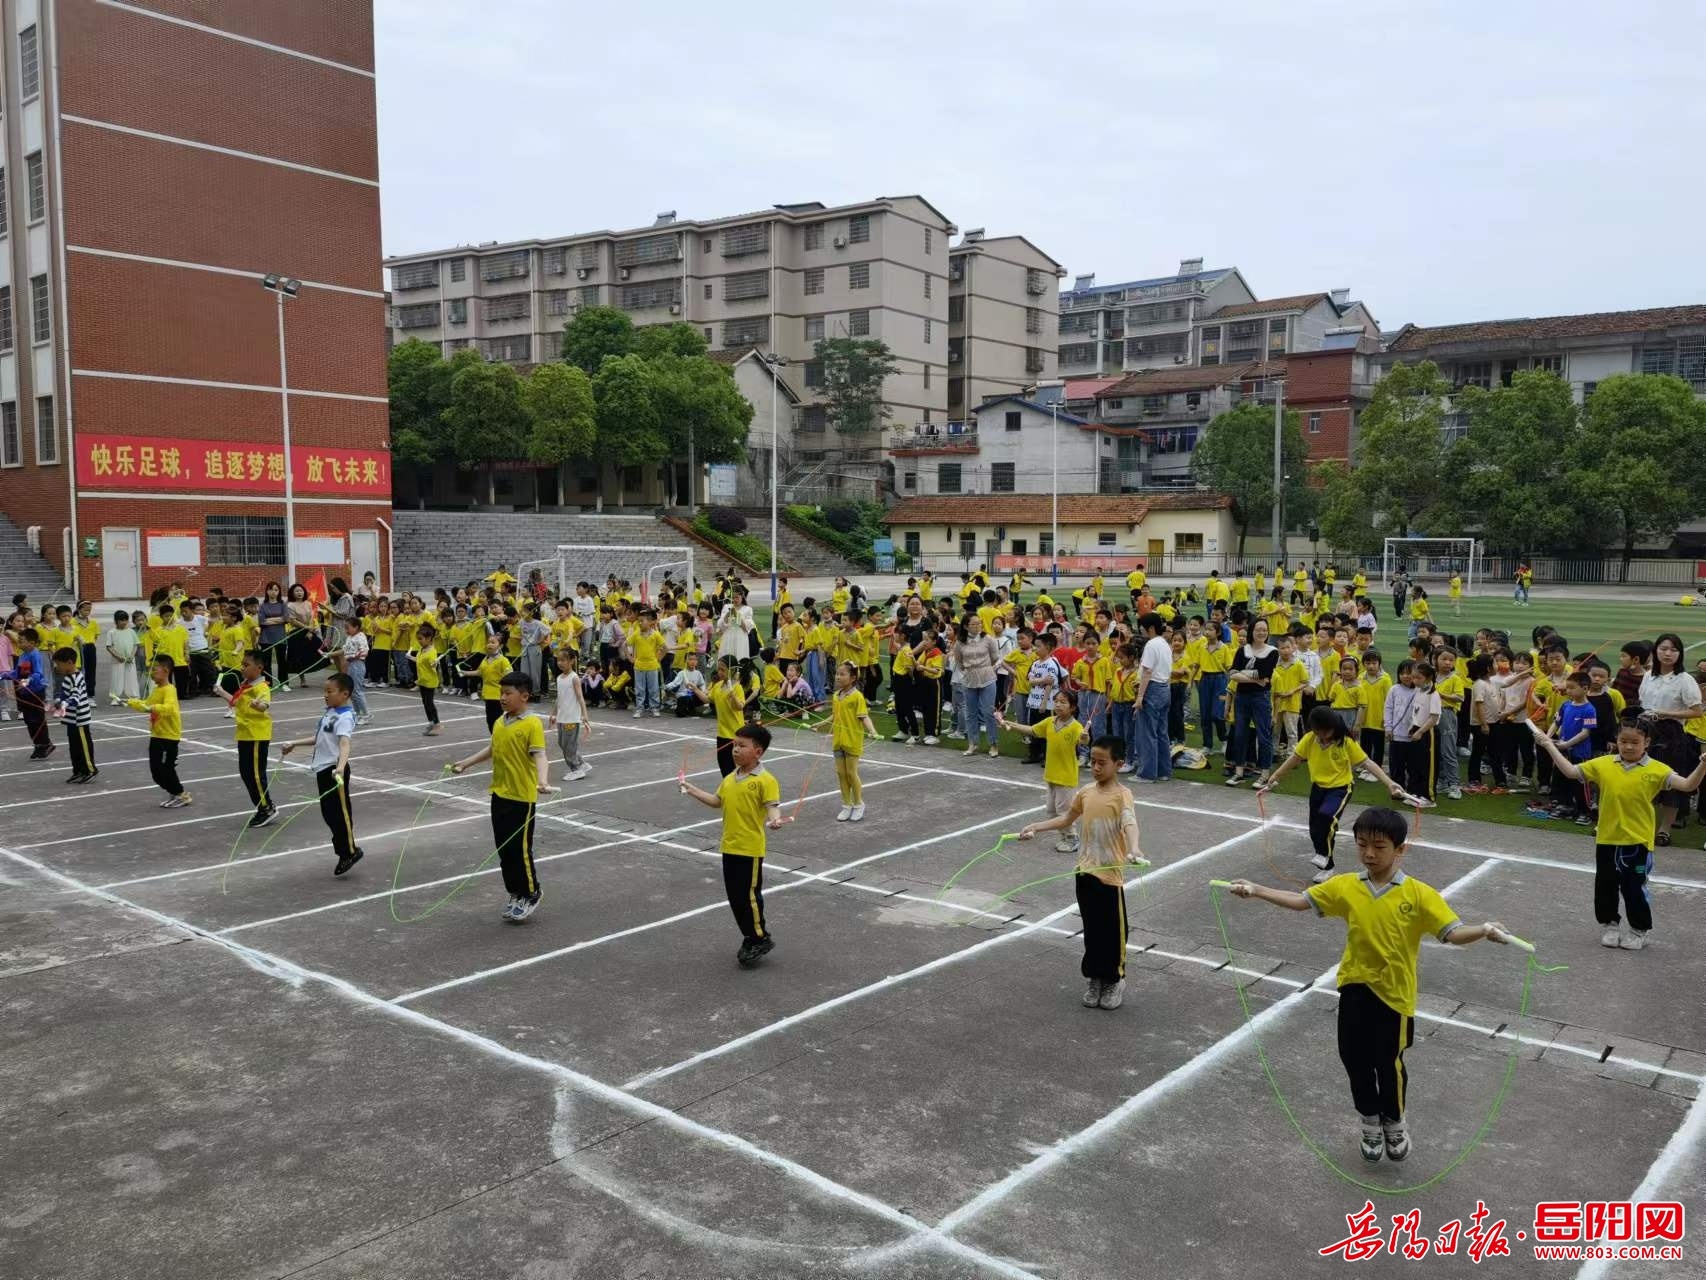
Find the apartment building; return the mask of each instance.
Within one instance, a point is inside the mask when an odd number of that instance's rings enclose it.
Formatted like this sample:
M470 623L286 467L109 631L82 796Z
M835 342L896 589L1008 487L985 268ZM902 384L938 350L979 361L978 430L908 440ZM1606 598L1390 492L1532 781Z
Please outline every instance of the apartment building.
M713 352L756 347L785 361L781 375L799 401L793 466L831 456L878 460L881 433L851 439L829 430L813 346L824 337L876 338L888 345L899 367L885 382L884 399L894 417L910 421L946 420L948 388L949 239L958 229L922 196L899 196L831 208L819 202L789 204L731 217L687 220L666 212L642 228L582 232L555 238L465 246L390 257L393 341L416 338L441 344L447 354L472 344L491 360L525 363L558 359L561 330L582 306L610 305L628 312L638 326L682 321L700 328Z
M969 422L986 399L1022 392L1042 380L1053 380L1057 364L1056 340L1059 318L1059 279L1066 269L1022 236L987 238L982 229L972 229L950 253L948 417Z
M1376 340L1380 330L1363 302L1350 300L1348 288L1323 292L1230 304L1217 308L1198 322L1195 347L1200 366L1282 360L1292 353L1321 350L1329 334L1357 328Z
M1117 376L1127 372L1199 363L1196 339L1198 321L1224 307L1256 300L1237 268L1204 269L1202 258L1183 259L1176 275L1097 286L1094 274L1077 276L1071 289L1060 293L1057 356L1059 375L1066 378Z
M1516 371L1550 369L1570 383L1578 403L1588 398L1601 380L1618 373L1674 374L1691 383L1697 395L1706 396L1706 304L1616 312L1501 320L1432 327L1402 326L1371 361L1376 380L1395 364L1434 361L1455 387L1509 385ZM1454 409L1447 414L1444 429L1449 439L1467 433L1468 415Z
M366 3L269 5L233 0L150 6L89 0L13 0L0 8L0 109L5 163L0 171L0 509L16 526L36 530L44 554L82 596L131 599L175 578L243 585L285 574L287 563L389 577L383 532L391 498L385 366L371 6ZM294 489L295 547L287 545L286 476Z

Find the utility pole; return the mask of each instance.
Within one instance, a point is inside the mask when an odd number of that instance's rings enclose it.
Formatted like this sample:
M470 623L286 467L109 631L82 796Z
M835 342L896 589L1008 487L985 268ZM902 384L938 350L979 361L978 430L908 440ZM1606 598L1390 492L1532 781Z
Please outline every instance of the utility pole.
M1270 380L1275 385L1273 439L1273 462L1272 553L1276 563L1284 560L1283 539L1283 428L1284 379Z

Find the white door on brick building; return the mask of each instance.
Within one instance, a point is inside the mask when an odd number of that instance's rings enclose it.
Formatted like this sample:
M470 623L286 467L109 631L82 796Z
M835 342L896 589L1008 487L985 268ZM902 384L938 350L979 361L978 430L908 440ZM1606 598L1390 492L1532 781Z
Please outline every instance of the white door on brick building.
M103 527L101 532L104 597L109 600L133 600L142 598L140 571L140 530L132 528L113 528Z
M349 534L349 547L352 590L359 590L366 574L372 572L376 582L382 581L380 575L379 535L376 530L350 529Z

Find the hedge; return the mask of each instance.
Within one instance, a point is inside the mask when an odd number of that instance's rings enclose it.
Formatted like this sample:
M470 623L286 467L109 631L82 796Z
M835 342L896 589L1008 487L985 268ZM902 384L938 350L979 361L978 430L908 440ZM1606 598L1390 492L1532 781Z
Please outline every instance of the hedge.
M711 527L707 515L700 513L692 523L693 531L699 536L755 570L767 570L770 563L770 549L767 543L749 535L743 534L726 534ZM778 573L792 573L793 569L779 558L777 563Z

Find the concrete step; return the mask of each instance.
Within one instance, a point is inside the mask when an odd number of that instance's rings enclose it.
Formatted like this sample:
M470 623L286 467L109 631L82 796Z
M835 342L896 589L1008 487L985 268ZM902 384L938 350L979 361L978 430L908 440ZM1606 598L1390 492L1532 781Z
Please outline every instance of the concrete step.
M0 514L0 587L4 594L0 607L9 611L11 596L21 592L27 594L35 607L55 598L62 602L68 598L61 576L46 559L30 548L25 533L4 516Z
M522 562L550 559L559 544L681 547L683 538L654 515L573 515L540 513L408 511L399 509L394 515L395 580L402 589L420 591L482 579L502 562L513 572ZM602 566L594 555L588 557L585 572L588 577L614 572L632 578L636 573L628 567L644 558L612 556Z
M782 558L794 567L795 572L815 576L849 575L855 571L836 549L779 519L778 524L778 547ZM768 543L770 514L768 508L740 508L748 521L748 533Z

